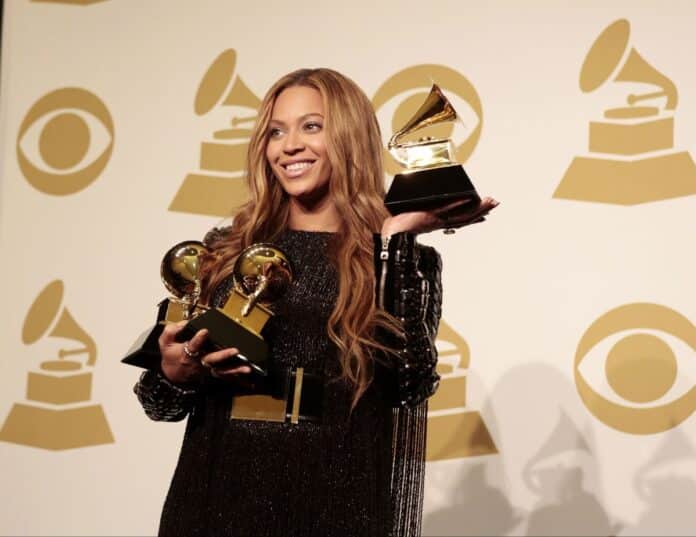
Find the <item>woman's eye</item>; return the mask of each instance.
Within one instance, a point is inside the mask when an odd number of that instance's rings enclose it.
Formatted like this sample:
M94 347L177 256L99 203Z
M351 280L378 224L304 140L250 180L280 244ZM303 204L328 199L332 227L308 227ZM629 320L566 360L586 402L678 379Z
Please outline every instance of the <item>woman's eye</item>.
M271 128L268 132L269 137L272 138L278 138L282 133L282 131L280 129L276 128Z
M311 132L316 132L321 130L323 126L319 123L315 122L311 122L306 124L305 125L305 129Z

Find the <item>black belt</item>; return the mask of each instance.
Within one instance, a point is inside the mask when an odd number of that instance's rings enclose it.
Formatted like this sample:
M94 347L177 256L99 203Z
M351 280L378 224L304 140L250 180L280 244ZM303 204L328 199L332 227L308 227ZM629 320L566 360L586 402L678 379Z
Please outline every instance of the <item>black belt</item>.
M325 376L307 372L302 368L275 367L270 369L268 375L264 377L252 375L248 380L248 384L244 389L236 390L230 415L230 419L246 419L292 423L296 424L304 421L316 422L321 420L325 381Z

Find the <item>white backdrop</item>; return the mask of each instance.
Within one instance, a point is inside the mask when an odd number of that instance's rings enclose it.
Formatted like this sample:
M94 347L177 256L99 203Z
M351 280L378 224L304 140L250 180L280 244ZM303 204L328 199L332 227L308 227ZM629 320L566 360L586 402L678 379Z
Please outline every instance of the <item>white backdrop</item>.
M424 89L423 72L440 82L466 121L452 136L465 154L464 164L481 194L495 196L502 204L486 223L448 236L438 233L421 237L444 257L443 391L433 400L424 525L425 535L617 535L696 534L692 507L696 483L696 352L695 255L689 244L695 230L696 77L690 55L696 44L696 6L687 1L623 1L353 2L248 2L161 0L45 1L7 0L2 41L0 231L3 258L0 291L4 304L0 335L5 356L0 394L0 533L11 535L138 535L154 533L181 442L183 424L157 424L146 419L131 390L140 371L119 363L135 336L154 320L156 303L166 295L157 273L164 250L179 240L199 238L222 218L239 200L237 146L245 137L215 138L234 118L253 116L254 99L214 88L204 75L215 70L232 87L240 81L258 98L278 77L298 67L329 66L351 76L374 101L386 81L389 101L376 107L386 141L399 103ZM639 150L588 152L589 122L620 130L597 140L606 147L618 140ZM605 111L627 108L626 95L663 90L669 94L638 102L630 118L608 118ZM599 73L606 63L605 83L586 93L579 83L581 72ZM565 176L576 156L590 168ZM588 349L578 347L587 331L594 339ZM60 348L93 351L59 356ZM645 63L628 62L634 47ZM599 55L588 54L597 40Z

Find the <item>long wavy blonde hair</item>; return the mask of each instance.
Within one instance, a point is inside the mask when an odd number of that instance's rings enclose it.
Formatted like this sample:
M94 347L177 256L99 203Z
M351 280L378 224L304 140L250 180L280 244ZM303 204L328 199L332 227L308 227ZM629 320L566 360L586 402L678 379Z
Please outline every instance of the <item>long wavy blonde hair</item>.
M368 387L373 377L373 367L376 351L390 352L375 336L380 327L397 334L400 329L395 319L376 307L373 250L373 233L380 231L383 221L388 215L383 203L384 193L381 137L378 123L370 101L353 81L333 70L320 68L297 70L283 77L274 84L263 99L248 150L246 179L250 198L239 210L228 233L212 245L213 253L203 264L204 298L209 298L213 290L231 273L234 260L244 248L256 242L271 241L287 228L289 209L288 197L273 174L265 154L268 137L268 128L276 98L288 87L304 86L316 89L321 95L324 104L327 151L332 171L329 186L331 198L341 219L339 237L332 252L339 277L338 297L327 326L328 335L338 349L343 377L355 386L354 405Z

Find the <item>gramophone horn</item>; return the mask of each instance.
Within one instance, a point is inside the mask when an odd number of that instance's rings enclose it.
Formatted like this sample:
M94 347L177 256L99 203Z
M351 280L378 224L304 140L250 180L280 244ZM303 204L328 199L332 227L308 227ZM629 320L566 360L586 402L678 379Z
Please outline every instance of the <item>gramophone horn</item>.
M40 293L31 306L29 311L25 319L22 332L22 340L24 344L31 344L37 341L47 332L58 313L62 300L64 287L62 281L56 280L47 285Z
M59 337L78 341L85 346L81 348L67 350L61 349L58 355L62 358L68 355L87 353L88 356L86 364L91 366L95 364L96 360L96 346L93 340L75 320L67 308L64 308L61 315L49 336L54 337Z
M643 59L634 47L630 52L626 62L623 67L614 79L615 81L648 82L662 88L662 91L640 95L632 94L628 96L628 103L632 105L641 100L666 96L667 98L665 109L670 110L675 110L678 100L678 93L676 87L672 81L653 67Z
M46 286L32 304L24 322L22 334L22 341L26 344L32 344L46 334L53 323L54 319L59 318L47 336L52 337L59 337L78 341L85 346L74 350L60 350L60 357L73 354L88 353L87 365L94 365L96 358L96 346L92 338L79 326L66 307L62 309L60 316L58 314L62 300L64 287L62 281L56 280Z
M194 108L196 114L203 115L220 103L257 109L261 103L260 99L253 93L238 76L232 84L236 63L236 50L228 49L220 54L214 61L201 80L195 99Z
M595 41L587 55L582 67L580 77L580 87L583 92L590 92L596 89L611 78L614 82L636 82L653 84L660 87L663 91L639 95L630 95L627 102L632 105L641 100L667 96L667 102L665 108L671 110L676 107L678 94L674 83L668 78L653 67L633 48L626 54L630 33L630 23L623 18L613 23L603 31ZM616 75L611 77L615 71Z
M456 112L451 104L439 87L434 83L430 92L426 99L412 117L406 124L393 134L388 144L389 149L394 148L402 137L428 126L444 122L456 120L457 116Z
M261 101L247 86L240 77L237 77L232 87L224 100L223 104L237 106L242 106L254 109L258 109L261 105Z

